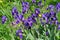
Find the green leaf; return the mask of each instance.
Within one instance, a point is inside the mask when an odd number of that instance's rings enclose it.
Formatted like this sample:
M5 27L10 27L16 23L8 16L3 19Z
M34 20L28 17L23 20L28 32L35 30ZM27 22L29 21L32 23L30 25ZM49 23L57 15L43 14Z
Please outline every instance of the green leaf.
M32 33L29 33L26 38L26 40L28 39L33 40L34 40L34 37L30 34Z

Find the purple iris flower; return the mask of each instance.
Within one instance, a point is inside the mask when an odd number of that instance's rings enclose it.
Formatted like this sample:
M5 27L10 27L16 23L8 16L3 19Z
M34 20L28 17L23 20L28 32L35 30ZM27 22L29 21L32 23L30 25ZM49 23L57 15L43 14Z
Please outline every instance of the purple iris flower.
M27 2L22 2L22 12L23 14L28 11L29 7L29 3Z
M6 16L2 16L2 24L4 24L7 19L7 17Z
M30 27L31 28L33 24L33 23L31 18L27 18L29 19L23 21L23 22L27 29L28 28Z
M57 3L56 9L59 11L60 11L60 3Z
M16 7L13 7L12 12L12 16L17 15L18 15L18 12Z
M39 1L38 4L38 6L42 6L42 1Z
M29 3L27 2L22 2L22 7L26 6L27 8L29 5Z
M16 31L16 36L18 36L22 39L23 38L22 31L21 29L20 29Z
M38 8L35 9L35 13L38 17L38 14L40 14L40 9Z

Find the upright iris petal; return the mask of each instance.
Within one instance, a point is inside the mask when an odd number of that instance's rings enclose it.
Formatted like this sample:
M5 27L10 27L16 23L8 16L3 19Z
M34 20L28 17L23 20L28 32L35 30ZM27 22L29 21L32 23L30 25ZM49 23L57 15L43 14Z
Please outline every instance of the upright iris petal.
M2 16L2 24L4 24L7 19L6 16Z

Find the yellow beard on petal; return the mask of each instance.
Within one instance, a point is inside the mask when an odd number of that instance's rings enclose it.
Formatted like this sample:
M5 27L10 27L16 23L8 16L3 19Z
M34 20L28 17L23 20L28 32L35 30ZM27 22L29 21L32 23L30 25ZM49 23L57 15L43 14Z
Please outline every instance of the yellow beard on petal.
M40 14L37 16L42 17L42 15Z

